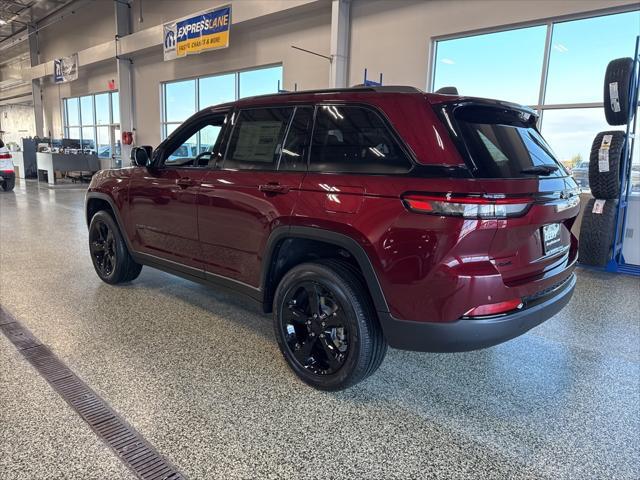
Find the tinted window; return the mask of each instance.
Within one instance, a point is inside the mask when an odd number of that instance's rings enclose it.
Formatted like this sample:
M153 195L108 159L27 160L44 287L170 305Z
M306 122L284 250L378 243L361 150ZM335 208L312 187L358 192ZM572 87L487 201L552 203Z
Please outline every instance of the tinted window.
M278 164L287 127L294 109L290 108L266 108L240 111L233 130L224 162L224 168L251 170L275 170Z
M566 172L556 159L550 148L535 127L536 116L519 111L480 106L468 106L455 109L454 116L461 133L469 158L475 176L486 178L507 178L526 177L538 174L548 176L565 176ZM544 172L536 171L535 167L542 168L549 168L554 171Z
M318 107L311 151L311 160L309 168L311 171L364 173L377 174L406 172L412 167L410 162L391 134L381 117L370 109L352 106L324 105Z
M294 117L289 127L281 154L278 170L306 170L307 155L309 147L310 132L313 120L313 109L310 107L297 107L295 111Z

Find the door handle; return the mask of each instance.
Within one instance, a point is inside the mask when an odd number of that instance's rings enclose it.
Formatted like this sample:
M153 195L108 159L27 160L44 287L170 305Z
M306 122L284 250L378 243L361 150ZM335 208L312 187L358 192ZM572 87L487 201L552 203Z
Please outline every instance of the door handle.
M187 188L195 185L196 183L195 181L188 177L183 177L176 180L176 184L181 188Z
M259 190L266 193L279 193L284 194L288 193L291 187L287 185L282 185L278 183L270 183L264 184L259 185Z

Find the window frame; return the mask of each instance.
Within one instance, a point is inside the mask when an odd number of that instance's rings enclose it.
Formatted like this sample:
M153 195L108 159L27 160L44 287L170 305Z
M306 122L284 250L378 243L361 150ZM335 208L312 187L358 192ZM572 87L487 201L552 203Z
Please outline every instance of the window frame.
M170 135L166 134L168 125L180 125L185 121L174 121L167 118L166 86L175 83L192 80L195 80L195 108L194 115L204 108L210 108L216 106L202 107L200 104L200 82L209 78L231 75L234 75L234 99L227 103L235 102L242 98L240 90L240 74L249 71L256 71L280 67L284 75L284 67L282 63L275 63L260 66L228 71L220 72L213 74L187 77L165 81L160 83L160 105L161 109L160 124L160 137L163 141ZM200 140L198 136L198 141L197 148L200 149Z
M539 116L538 123L538 129L543 122L544 110L583 108L602 108L604 104L604 99L600 102L584 102L568 103L546 104L545 99L552 45L553 29L555 24L620 14L640 11L636 4L628 4L587 12L551 17L530 21L504 25L481 29L472 30L437 36L430 37L427 79L427 92L433 92L437 67L436 63L438 42L509 31L539 26L546 26L547 30L545 40L542 69L537 102L535 105L526 105L538 112Z
M100 157L98 150L98 142L97 127L108 127L110 139L111 137L111 129L116 130L120 128L120 122L114 122L113 115L113 93L119 94L119 90L109 90L92 93L61 98L61 113L63 137L68 139L71 138L69 132L70 128L79 128L79 138L81 148L84 140L82 133L83 128L91 128L93 131L93 138L96 154L101 159L111 159L116 152L112 151L110 157ZM95 97L104 94L108 94L109 123L97 124L97 117ZM83 97L91 97L92 109L92 118L90 123L84 124L82 117L82 111L79 100ZM69 100L76 100L78 107L78 125L73 125L69 124L68 107ZM110 144L110 148L116 146ZM117 142L117 137L113 142Z

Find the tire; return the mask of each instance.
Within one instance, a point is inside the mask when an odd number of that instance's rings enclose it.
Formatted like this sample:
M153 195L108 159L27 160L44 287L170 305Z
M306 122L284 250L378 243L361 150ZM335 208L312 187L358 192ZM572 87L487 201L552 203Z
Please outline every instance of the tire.
M117 284L131 281L138 277L143 266L134 261L129 252L118 226L109 212L101 210L92 217L89 228L89 249L94 268L99 277L105 282L111 284Z
M584 211L580 230L579 245L579 254L578 259L580 263L587 265L604 267L611 258L612 246L614 240L616 215L617 210L618 200L605 200L604 208L601 214L593 213L593 209L596 199L591 199L587 203Z
M274 296L273 311L273 322L276 339L283 355L288 364L301 380L317 389L330 391L343 390L363 380L375 372L386 355L387 346L371 300L359 272L344 262L336 260L328 260L301 264L288 271L280 282Z
M7 192L12 191L14 190L15 184L15 177L13 178L6 178L2 183L2 189Z
M609 125L626 125L629 112L630 100L630 86L632 81L633 69L633 59L628 57L613 60L608 64L605 75L604 88L604 107L606 119ZM618 93L612 97L611 93Z
M608 131L597 134L593 142L590 155L589 168L589 183L592 195L596 198L601 199L616 199L620 197L621 183L621 176L622 156L625 139L625 133L621 131ZM600 151L603 145L603 139L605 136L610 137L610 143L608 149L603 149L605 167L601 172L600 155Z

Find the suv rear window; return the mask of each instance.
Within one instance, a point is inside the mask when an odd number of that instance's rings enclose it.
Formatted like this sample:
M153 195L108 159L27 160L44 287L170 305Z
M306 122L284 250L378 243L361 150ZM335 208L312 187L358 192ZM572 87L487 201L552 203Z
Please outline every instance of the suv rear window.
M381 117L371 109L357 106L329 105L318 105L311 149L310 171L379 174L405 173L411 169L412 164L396 141Z
M557 160L551 149L535 127L536 117L532 114L522 111L501 107L478 105L457 106L449 105L442 112L447 118L445 123L456 130L453 136L475 177L486 178L523 178L539 175L560 177L567 175L565 169Z

